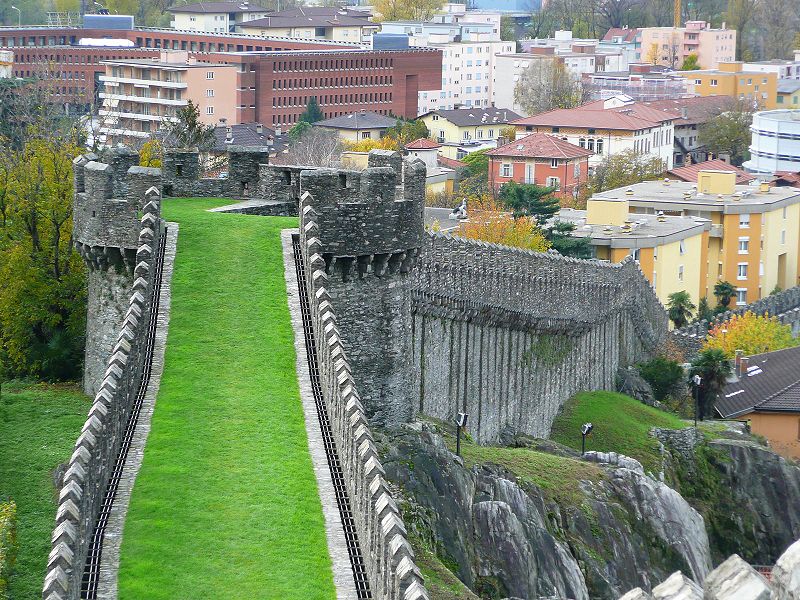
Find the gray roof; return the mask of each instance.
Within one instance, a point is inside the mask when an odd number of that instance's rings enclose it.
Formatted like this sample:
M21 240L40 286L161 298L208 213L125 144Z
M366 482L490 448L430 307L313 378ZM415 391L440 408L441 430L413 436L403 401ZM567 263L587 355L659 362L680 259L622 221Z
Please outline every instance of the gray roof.
M786 349L757 355L749 357L746 373L736 381L726 384L715 403L716 410L724 418L734 417L753 412L785 412L800 413L800 347Z
M201 13L205 14L224 13L255 12L268 12L268 9L258 5L241 2L202 2L198 3L171 7L166 10L171 12L188 13Z
M249 124L236 124L231 126L232 140L227 143L227 126L221 125L214 128L215 141L212 151L220 153L225 152L230 145L254 147L268 146L272 141L272 150L276 152L281 152L288 146L287 135L276 136L275 131L265 126L262 127L262 133L258 133L256 124L251 123Z
M506 124L523 117L511 110L491 107L492 108L465 108L445 110L435 110L425 114L420 117L424 117L430 114L436 114L446 119L457 126L472 126L496 124Z
M314 125L329 128L359 130L388 128L397 124L398 119L389 117L373 112L357 112L328 119L314 123Z
M335 14L299 14L295 15L271 14L263 18L248 21L238 24L242 29L263 28L276 28L310 26L317 27L345 26L360 27L370 27L379 28L378 24L374 23L363 17L355 17L337 13Z
M800 90L800 80L786 79L779 79L777 86L777 93L793 93L796 91Z

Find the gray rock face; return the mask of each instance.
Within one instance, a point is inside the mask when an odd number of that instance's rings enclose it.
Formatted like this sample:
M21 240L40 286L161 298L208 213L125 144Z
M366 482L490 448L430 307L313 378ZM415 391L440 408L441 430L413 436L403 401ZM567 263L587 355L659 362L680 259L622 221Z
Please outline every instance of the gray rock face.
M649 406L660 407L661 403L655 400L652 388L649 383L642 378L637 368L630 366L618 368L616 378L616 390L630 396Z
M705 600L769 600L772 594L765 579L740 557L734 554L725 561L709 574L704 583L705 593Z

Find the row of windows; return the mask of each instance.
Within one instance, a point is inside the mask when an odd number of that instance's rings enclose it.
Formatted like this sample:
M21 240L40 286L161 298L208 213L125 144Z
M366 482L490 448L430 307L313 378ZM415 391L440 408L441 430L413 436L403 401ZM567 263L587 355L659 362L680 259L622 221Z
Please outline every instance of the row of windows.
M272 85L272 90L285 89L296 89L319 88L367 86L386 85L393 85L393 78L391 75L381 76L347 77L330 77L303 79L273 80Z
M300 117L301 112L297 112L293 114L284 114L272 115L272 123L273 127L286 125L287 126L294 125ZM325 111L325 118L333 118L345 115L351 114L353 110L345 110L343 111L333 111L331 112ZM391 109L375 109L371 111L383 115L388 115L391 113Z
M273 63L273 72L302 71L316 71L345 70L362 69L393 68L393 58L353 58L351 59L335 59L313 60L289 61L277 61Z
M49 62L57 64L99 64L100 61L136 58L140 56L140 53L132 52L125 55L99 55L86 54L70 55L37 53L35 54L15 54L15 63L44 63Z
M324 106L355 103L377 102L380 103L392 102L392 92L384 93L335 94L328 95L324 95L318 98L320 105ZM272 97L272 104L273 108L281 108L303 106L307 106L310 96L301 96L297 97Z

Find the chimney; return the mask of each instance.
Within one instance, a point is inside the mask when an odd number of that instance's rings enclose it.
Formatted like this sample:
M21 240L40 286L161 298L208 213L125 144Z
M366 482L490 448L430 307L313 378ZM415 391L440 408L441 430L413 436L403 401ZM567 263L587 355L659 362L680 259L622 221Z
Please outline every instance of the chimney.
M682 106L680 110L682 120L683 119L687 119L688 117L688 110L686 106Z
M223 117L222 116L219 120L220 125L224 127L227 122L227 118Z
M275 130L275 133L276 137L282 135L282 129L279 127L278 126Z
M743 356L740 359L740 377L742 377L746 376L749 364L749 357Z
M263 134L263 126L261 123L257 123L255 127L256 127L256 133L260 135Z
M232 142L233 138L233 134L232 129L231 127L227 127L226 130L226 142Z
M743 350L738 350L738 348L735 352L734 362L735 366L736 374L739 378L743 375L742 363L744 353Z

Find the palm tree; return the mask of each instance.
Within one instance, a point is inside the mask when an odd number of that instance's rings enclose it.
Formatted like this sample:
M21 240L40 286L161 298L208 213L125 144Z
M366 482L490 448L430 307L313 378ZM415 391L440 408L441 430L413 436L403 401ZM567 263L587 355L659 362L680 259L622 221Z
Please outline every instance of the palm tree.
M673 292L668 297L668 302L667 306L669 319L672 320L676 328L680 328L686 325L691 318L692 314L696 307L693 303L689 294L685 291Z
M736 289L729 281L721 281L716 284L713 292L718 301L719 306L720 306L727 310L731 300L736 294Z
M718 349L707 349L700 352L691 364L690 371L690 383L694 376L698 375L702 378L698 394L698 417L702 420L707 416L712 416L715 399L723 388L727 379L731 374L732 370L729 362L724 352Z

